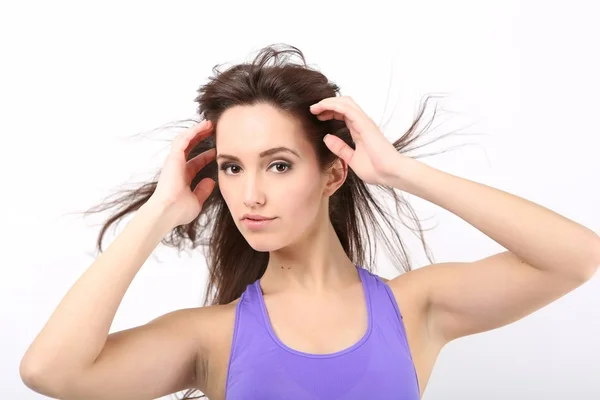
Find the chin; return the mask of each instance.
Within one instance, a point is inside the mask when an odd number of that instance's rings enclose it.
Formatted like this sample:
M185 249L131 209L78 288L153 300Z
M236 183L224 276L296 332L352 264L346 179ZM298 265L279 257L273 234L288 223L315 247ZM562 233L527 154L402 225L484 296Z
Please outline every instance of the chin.
M248 243L255 251L262 252L271 252L279 249L283 247L278 241L271 238L262 238L258 239L254 238L249 238L251 239L246 238Z

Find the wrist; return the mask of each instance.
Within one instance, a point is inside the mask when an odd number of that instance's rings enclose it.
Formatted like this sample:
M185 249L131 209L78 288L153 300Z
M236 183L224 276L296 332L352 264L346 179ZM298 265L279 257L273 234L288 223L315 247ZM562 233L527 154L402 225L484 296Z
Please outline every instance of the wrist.
M143 215L145 219L152 221L156 227L158 229L166 233L177 227L176 218L173 207L171 203L158 200L151 198L139 208L138 213Z
M391 186L402 189L400 186L404 185L406 181L412 177L414 173L413 171L417 166L414 164L419 162L418 161L400 154L396 154L398 155L386 161L385 169L383 168L382 180L384 185Z

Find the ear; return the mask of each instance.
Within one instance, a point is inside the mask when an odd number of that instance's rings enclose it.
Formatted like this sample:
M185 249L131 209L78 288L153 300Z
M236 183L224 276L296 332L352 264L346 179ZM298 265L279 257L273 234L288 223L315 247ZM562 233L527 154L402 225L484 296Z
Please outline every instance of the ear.
M327 177L325 186L323 194L329 197L333 195L343 184L346 180L348 171L348 164L339 157L335 162L327 171Z

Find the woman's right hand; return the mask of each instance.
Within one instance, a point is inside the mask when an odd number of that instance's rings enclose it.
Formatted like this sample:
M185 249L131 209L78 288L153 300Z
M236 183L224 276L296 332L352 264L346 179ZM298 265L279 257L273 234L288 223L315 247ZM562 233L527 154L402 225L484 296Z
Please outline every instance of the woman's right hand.
M193 191L189 188L193 179L197 173L215 158L216 149L207 150L190 160L186 161L190 151L200 142L210 136L213 132L213 125L211 121L204 120L185 131L175 138L164 164L155 191L147 202L157 204L173 217L173 227L189 223L195 219L201 211L204 203L214 188L215 182L209 178L202 179L196 186Z

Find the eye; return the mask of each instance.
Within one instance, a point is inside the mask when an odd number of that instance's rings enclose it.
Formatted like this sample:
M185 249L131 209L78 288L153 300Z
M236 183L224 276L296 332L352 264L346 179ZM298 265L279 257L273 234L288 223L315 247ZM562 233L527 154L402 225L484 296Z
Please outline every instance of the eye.
M276 162L272 164L269 168L276 168L276 173L283 173L291 169L292 165L287 162L279 161L281 162ZM225 163L220 166L219 169L227 173L227 170L230 170L231 174L228 175L236 175L239 171L240 167L238 165L230 163Z
M276 162L271 165L271 167L278 167L285 168L284 170L278 169L276 169L278 173L283 173L292 168L291 164L290 164L286 162Z
M230 168L238 168L240 167L234 164L228 163L224 163L226 164L222 164L219 169L223 171L226 171Z

